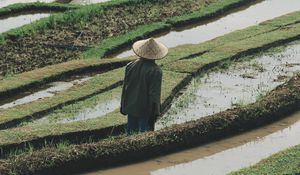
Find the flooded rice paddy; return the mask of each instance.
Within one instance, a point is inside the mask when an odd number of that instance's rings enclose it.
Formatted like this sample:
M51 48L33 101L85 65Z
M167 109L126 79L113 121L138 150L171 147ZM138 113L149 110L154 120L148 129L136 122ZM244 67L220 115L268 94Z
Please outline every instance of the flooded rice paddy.
M35 14L29 14L17 16L11 17L4 19L0 19L0 24L1 28L0 29L0 33L6 32L12 29L14 29L20 27L24 25L29 24L42 18L48 17L51 15L48 13L39 13Z
M165 115L156 123L156 129L158 129L175 124L179 124L188 121L197 119L232 108L236 106L242 106L256 101L265 95L265 94L286 81L296 72L300 72L300 45L293 45L288 47L282 52L274 54L264 54L248 61L239 62L231 65L226 70L219 70L205 74L201 77L195 78L187 88L186 88L181 96L173 102L171 107Z
M300 111L281 120L266 126L235 136L187 150L182 151L164 156L142 162L97 171L84 174L86 175L113 175L120 174L143 175L187 175L185 174L194 175L204 174L207 175L223 175L236 170L252 165L265 158L277 152L298 144L300 144Z
M78 79L68 82L61 81L57 82L55 82L45 85L45 87L37 91L31 92L30 91L28 92L22 93L20 96L16 97L18 99L7 99L13 101L2 101L0 104L0 109L5 109L14 107L20 105L28 103L41 99L54 96L57 93L68 90L69 89L75 85L84 83L84 82L88 81L91 77L83 77L85 78Z
M296 11L300 10L300 0L266 0L239 11L235 12L214 20L215 21L210 20L205 23L198 24L197 26L194 25L186 27L180 28L176 31L172 31L162 36L154 37L159 41L163 43L168 47L174 47L179 45L188 44L195 44L207 41L212 39L229 33L238 30L246 28L250 26L256 25L264 21L268 20ZM133 51L129 49L115 56L118 57L125 57L129 56L134 55Z
M248 61L238 62L230 66L226 69L218 70L208 73L200 77L193 79L191 83L186 89L182 90L183 95L175 99L167 113L156 123L156 130L175 124L183 123L187 121L194 120L216 113L223 111L230 108L251 103L256 101L274 88L288 80L294 73L300 71L300 45L293 45L286 48L282 52L274 54L269 53L251 58L249 56ZM112 90L76 104L66 106L62 109L57 110L41 119L33 122L33 124L62 123L68 123L102 117L109 113L118 109L120 104L121 87ZM90 105L84 107L85 103Z

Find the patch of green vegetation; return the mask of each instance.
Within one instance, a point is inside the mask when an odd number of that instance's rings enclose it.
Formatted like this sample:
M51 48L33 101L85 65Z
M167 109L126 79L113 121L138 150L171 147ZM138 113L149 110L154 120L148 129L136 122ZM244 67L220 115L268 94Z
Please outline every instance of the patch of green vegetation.
M294 24L289 26L289 28L284 30L280 29L273 31L263 33L259 35L255 35L252 37L245 38L241 40L237 40L233 42L226 42L226 45L221 45L217 47L210 49L206 52L200 56L194 57L190 59L183 59L172 62L164 66L165 69L168 70L180 72L186 72L193 73L199 71L204 66L209 63L223 61L227 59L234 59L237 57L241 57L244 55L251 54L272 46L276 43L282 43L292 41L297 39L300 35L300 24ZM214 41L218 44L218 39L214 40L206 43L198 45L199 49L195 48L192 52L203 52L205 48L209 48L208 46ZM300 16L300 12L296 12L298 13L294 13L295 17ZM254 30L257 29L260 25L255 27L250 27ZM225 35L222 39L226 38L229 37ZM189 67L189 69L185 68Z
M1 8L0 9L0 17L4 16L13 15L17 13L31 12L36 11L58 11L60 12L69 10L76 9L80 7L80 5L70 4L52 3L35 2L33 3L22 3L14 4Z
M300 174L300 145L291 148L280 152L273 155L268 158L261 161L255 165L235 172L230 173L230 175L256 175L260 174L273 175L281 175L285 174L294 175Z
M83 131L98 130L114 126L126 124L127 119L119 113L119 109L115 110L115 111L98 118L90 119L77 122L69 123L45 123L29 125L0 131L0 148L2 144L3 145L29 141L35 139L39 138L41 139L47 136L56 135L61 135L73 132ZM162 97L161 98L163 104L170 96L174 96L174 90L177 86L181 82L188 76L188 74L176 73L168 71L164 71L163 74ZM55 117L61 113L59 112L64 112L66 114L70 113L73 114L78 113L78 111L73 111L73 106L80 108L79 111L85 107L93 106L97 103L98 97L101 102L108 99L104 99L100 100L100 97L110 96L112 94L114 96L118 94L119 89L115 89L114 92L108 92L105 94L92 97L83 101L79 101L73 104L65 106L60 110L55 110L53 116ZM24 113L29 111L32 113L42 109L44 103L38 103L37 101L36 105L29 105L26 107L27 111L23 111ZM117 76L123 78L122 72L125 70L121 69L115 72L117 73L113 76ZM10 113L12 118L14 113L15 114L20 110L14 110ZM93 84L88 87L95 86L101 87L101 84ZM82 87L81 90L74 91L74 93L83 93ZM103 82L103 84L110 82L110 84L112 80ZM60 100L54 99L53 103ZM101 79L104 81L104 77L102 75ZM83 107L78 107L83 104ZM63 99L66 100L67 96ZM37 106L41 104L41 107ZM19 115L20 118L23 115Z
M95 45L96 46L83 53L82 57L85 58L93 58L97 57L100 58L104 57L115 50L125 45L132 44L133 44L134 41L145 38L149 36L153 33L158 33L159 31L168 30L172 27L171 26L167 24L162 22L157 22L159 23L148 24L140 26L137 27L137 28L127 32L122 35L110 38L107 39Z
M59 123L63 123L63 121L74 120L79 114L83 113L87 113L94 111L96 106L101 105L105 106L106 104L110 105L108 104L113 100L117 100L118 102L121 96L121 87L118 87L108 91L91 97L91 98L68 105L64 106L60 109L57 109L53 111L49 114L39 120L35 120L32 122L26 123L22 123L22 126L27 125L37 125L48 124ZM103 111L98 111L98 114L94 114L96 115L92 118L96 118L104 115L106 115L101 112Z
M29 119L34 116L38 113L49 109L59 107L57 106L63 105L69 102L74 102L102 92L106 89L111 87L116 86L122 82L123 76L124 68L118 68L120 69L113 70L109 72L97 75L93 77L93 78L82 84L76 85L68 90L57 94L50 98L46 98L42 99L29 103L11 108L0 110L0 116L1 114L0 123L5 128L5 123L13 121L17 122L25 118Z
M59 79L65 75L75 74L78 72L83 71L88 72L93 69L98 70L100 69L104 71L109 70L120 67L120 66L125 65L134 59L84 59L86 60L74 60L64 63L48 66L44 68L38 69L20 74L9 74L4 77L0 82L0 96L4 96L8 93L12 91L17 91L19 94L22 89L27 89L32 86L41 84L46 83L50 81L54 81Z

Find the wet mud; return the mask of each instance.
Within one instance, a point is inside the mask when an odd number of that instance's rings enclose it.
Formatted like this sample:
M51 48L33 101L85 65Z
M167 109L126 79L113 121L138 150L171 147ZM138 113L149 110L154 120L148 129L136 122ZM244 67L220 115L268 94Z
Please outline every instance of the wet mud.
M239 106L243 106L255 102L261 98L276 87L282 84L294 75L293 74L300 71L300 58L300 45L295 45L289 46L283 51L279 53L271 54L266 53L260 56L255 56L252 60L240 62L230 65L227 69L223 69L208 73L200 77L196 77L186 89L182 91L183 95L176 99L168 111L156 124L156 130L175 124L178 124L210 115L232 108Z
M4 19L0 19L0 24L1 28L0 29L0 33L6 32L12 29L14 29L20 27L24 25L29 24L42 18L48 17L51 15L48 13L39 13L35 14L28 14L17 16L11 17Z
M231 13L219 18L195 25L188 26L184 27L175 28L175 31L172 31L163 35L154 36L154 38L163 43L169 48L185 44L196 44L207 41L212 39L229 33L234 31L243 29L251 26L256 25L264 21L268 20L296 11L300 10L300 1L296 0L290 0L286 1L278 0L270 0L257 3L252 5L246 9L242 9L239 11ZM130 47L121 53L112 56L121 57L125 57L130 56L134 54Z
M125 165L82 174L87 175L110 175L121 174L142 175L175 174L173 175L192 174L225 174L231 171L247 166L251 165L264 158L279 151L300 143L299 134L300 136L300 112L296 112L296 113L274 123L248 132L197 147L149 160L133 164Z

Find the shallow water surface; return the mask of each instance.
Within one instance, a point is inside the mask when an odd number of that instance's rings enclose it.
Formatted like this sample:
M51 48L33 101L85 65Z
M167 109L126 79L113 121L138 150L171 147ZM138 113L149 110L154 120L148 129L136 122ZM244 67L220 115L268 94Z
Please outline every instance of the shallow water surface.
M99 117L104 116L104 115L114 111L115 110L120 107L120 99L118 98L116 98L109 101L100 103L97 105L95 107L86 109L86 110L79 113L73 117L64 119L58 123L68 123L85 120Z
M49 17L51 15L47 13L39 13L37 14L29 14L12 17L11 17L4 19L0 19L0 33L2 33L10 30L16 28L20 27L26 24L29 24L40 19L45 17Z
M142 175L150 175L148 174L157 175L171 175L202 174L206 175L217 174L223 174L251 165L268 156L279 151L300 143L300 111L279 121L263 127L212 143L207 144L191 149L182 151L164 156L134 164L125 165L87 173L84 175L114 175L119 174Z
M229 66L227 69L215 71L204 75L203 77L198 77L194 79L188 87L184 90L182 95L173 102L171 107L168 111L156 124L156 129L158 129L175 124L185 123L184 122L201 118L212 114L217 113L236 106L242 106L256 101L274 88L288 80L296 72L300 72L300 45L293 45L287 47L284 51L274 54L265 54L260 56L256 56L249 61L238 62Z
M256 25L264 21L268 20L296 11L300 10L300 0L266 0L265 1L255 4L244 10L243 10L229 14L214 21L208 21L207 23L201 24L195 27L189 28L190 27L181 28L177 31L172 31L162 36L154 37L159 41L165 44L169 48L184 44L195 44L207 41L212 39L229 33L238 30L246 28L250 26ZM134 54L131 50L127 50L115 56L120 57L125 57L130 56Z
M39 2L43 2L48 3L57 1L55 0L0 0L0 8L10 5L18 3L24 3Z
M47 85L45 89L39 90L33 93L31 93L22 97L7 103L0 105L0 109L5 109L14 107L20 105L28 103L41 99L48 97L52 97L53 96L57 93L68 90L69 89L75 85L84 83L90 79L90 77L85 77L80 79L79 79L68 82L62 82L64 81L58 82L54 82Z

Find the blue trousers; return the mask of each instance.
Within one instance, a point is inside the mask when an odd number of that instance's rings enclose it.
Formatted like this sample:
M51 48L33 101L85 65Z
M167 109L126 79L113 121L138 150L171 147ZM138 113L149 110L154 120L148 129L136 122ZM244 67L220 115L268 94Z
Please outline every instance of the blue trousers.
M128 115L127 132L129 134L137 133L140 132L144 132L149 131L149 122L147 117L138 117L130 115Z

